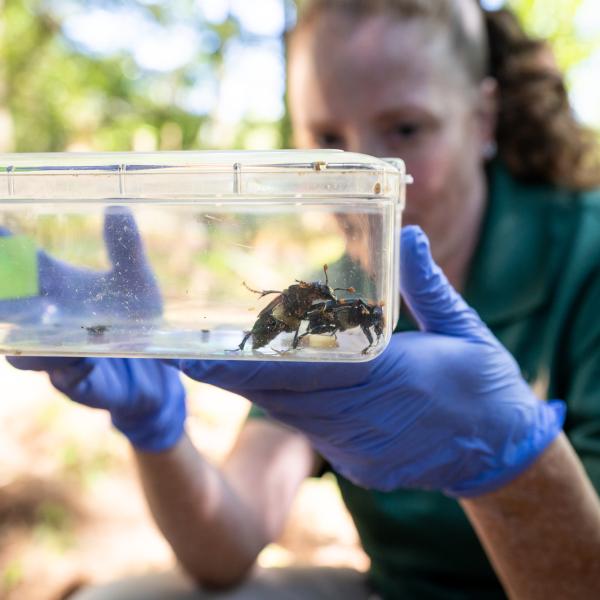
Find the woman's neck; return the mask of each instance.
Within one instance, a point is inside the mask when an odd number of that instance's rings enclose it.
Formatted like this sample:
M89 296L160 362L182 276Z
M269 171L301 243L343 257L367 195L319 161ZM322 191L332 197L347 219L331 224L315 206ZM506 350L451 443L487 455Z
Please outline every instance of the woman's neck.
M433 256L457 291L462 292L467 282L470 268L479 240L485 211L487 204L487 182L484 174L472 191L469 198L465 199L464 209L458 220L460 226L449 228L444 232L444 236L432 243Z

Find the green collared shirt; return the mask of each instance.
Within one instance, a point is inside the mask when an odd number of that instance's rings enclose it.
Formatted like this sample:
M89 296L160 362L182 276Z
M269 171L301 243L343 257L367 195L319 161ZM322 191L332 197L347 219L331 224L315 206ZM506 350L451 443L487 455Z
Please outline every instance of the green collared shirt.
M515 181L501 164L494 164L490 170L490 195L482 232L463 295L518 361L524 375L543 397L564 399L568 406L566 430L596 489L600 484L600 193L575 193L546 186L530 186ZM415 491L384 493L362 490L337 475L344 499L355 521L364 547L372 560L371 576L373 583L385 598L436 599L486 599L506 597L469 522L457 502L438 493ZM402 318L398 330L412 329L412 323Z
M471 266L464 296L518 361L524 375L542 397L564 399L568 406L566 430L596 489L600 485L600 192L576 193L547 186L526 185L515 181L501 164L495 163L489 170L489 199L479 244ZM378 592L386 599L472 599L483 600L506 597L469 522L457 502L438 493L417 491L378 492L363 490L336 474L346 504L356 524L364 548L371 559L371 579ZM412 323L403 316L397 330L413 329Z

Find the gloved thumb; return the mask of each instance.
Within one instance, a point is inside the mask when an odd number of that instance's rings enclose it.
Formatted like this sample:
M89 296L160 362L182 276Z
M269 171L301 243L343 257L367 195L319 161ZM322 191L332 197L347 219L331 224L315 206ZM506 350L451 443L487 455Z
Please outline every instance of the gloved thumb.
M134 218L129 209L123 207L111 206L106 211L104 225L104 238L109 259L113 267L118 267L122 270L126 270L131 267L137 269L146 265L146 259L142 239Z
M127 311L135 310L139 316L159 316L162 312L162 302L160 290L155 276L147 259L142 238L132 213L127 207L111 206L105 211L104 232L104 238L108 256L113 268L111 274L120 292L124 294L122 305ZM126 296L136 300L133 304L126 300Z
M428 332L460 337L477 337L486 338L492 335L477 314L453 288L440 268L432 259L429 242L424 232L417 226L403 227L401 236L400 285L403 298L422 329Z

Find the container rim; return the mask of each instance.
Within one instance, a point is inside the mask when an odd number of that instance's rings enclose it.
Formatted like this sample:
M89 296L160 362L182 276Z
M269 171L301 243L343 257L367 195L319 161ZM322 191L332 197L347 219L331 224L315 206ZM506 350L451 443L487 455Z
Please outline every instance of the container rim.
M160 199L167 197L223 196L238 195L257 197L300 197L305 196L336 197L399 197L403 186L411 182L401 159L382 159L362 154L327 149L323 150L229 151L169 151L145 153L130 152L74 153L0 153L0 200L24 199L51 200L75 199L90 200L123 198Z

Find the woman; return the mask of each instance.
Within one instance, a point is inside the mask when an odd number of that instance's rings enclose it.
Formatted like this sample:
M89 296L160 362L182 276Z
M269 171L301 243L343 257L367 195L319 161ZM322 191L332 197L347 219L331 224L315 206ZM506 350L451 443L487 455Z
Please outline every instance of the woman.
M524 374L545 395L567 399L570 417L566 428L594 483L600 486L598 443L593 431L600 414L600 394L593 373L600 373L600 353L593 309L583 309L599 302L597 200L579 192L600 184L600 170L592 171L593 144L590 137L573 119L561 79L544 44L529 40L508 11L483 14L475 1L382 0L329 2L317 0L309 3L289 41L289 104L295 140L300 147L329 146L381 156L401 156L416 181L409 191L405 221L421 225L430 238L433 256L451 281L516 358ZM481 597L494 596L492 574L472 528L456 501L426 492L399 492L383 497L340 480L342 493L373 563L372 572L378 588L391 597ZM413 328L405 317L399 328ZM490 160L496 149L499 159Z
M524 387L513 362L431 263L420 234L410 234L406 253L418 267L414 280L404 281L404 293L425 334L397 333L386 355L364 367L294 375L280 366L258 373L248 365L180 363L187 374L243 393L283 421L307 433L308 438L270 420L250 419L221 471L207 464L183 434L180 391L171 397L146 384L144 394L123 394L129 405L115 407L107 381L122 378L137 381L135 371L112 370L108 362L54 367L51 376L57 386L75 399L112 409L114 421L133 441L146 493L157 521L187 571L203 585L233 586L246 576L261 548L279 533L301 480L321 469L314 447L330 460L373 566L368 581L350 572L261 574L231 596L284 597L368 597L372 590L387 598L595 597L599 576L600 508L590 482L600 484L600 385L600 327L594 311L600 300L599 197L584 191L599 183L589 166L592 144L570 115L564 88L544 45L528 40L509 13L482 14L475 0L342 0L310 1L289 41L289 102L296 144L301 147L331 146L382 156L402 156L415 179L406 213L408 222L420 225L430 237L433 256L451 281L513 355L525 376L546 396L567 401L566 429L588 475L559 431L562 420L560 409L540 402ZM156 597L203 597L171 576L151 585ZM89 597L137 597L132 585L93 592ZM311 419L289 409L290 398L299 406L313 398ZM342 408L350 402L362 420L344 419ZM415 328L406 314L398 327L402 330ZM349 481L390 491L371 491Z

